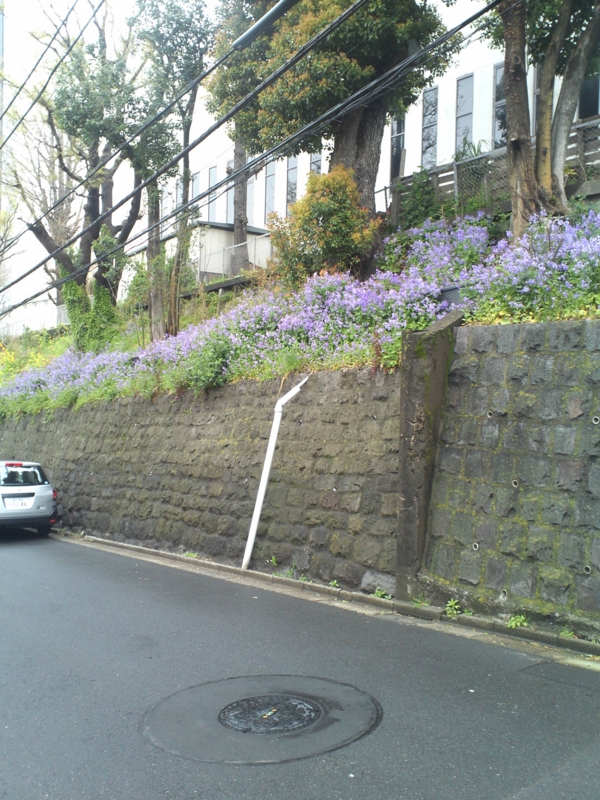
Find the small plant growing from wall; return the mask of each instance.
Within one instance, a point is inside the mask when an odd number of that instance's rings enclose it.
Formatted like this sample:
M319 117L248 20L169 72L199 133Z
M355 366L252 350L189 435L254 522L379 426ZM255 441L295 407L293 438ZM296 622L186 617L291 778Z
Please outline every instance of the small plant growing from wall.
M449 599L446 604L445 609L445 615L450 619L455 619L462 613L462 609L457 599Z
M385 591L385 590L378 586L374 591L372 594L373 597L382 598L382 599L391 600L392 598L390 594L386 592Z
M529 623L528 618L524 615L512 615L507 622L507 628L512 629L523 627L528 627Z

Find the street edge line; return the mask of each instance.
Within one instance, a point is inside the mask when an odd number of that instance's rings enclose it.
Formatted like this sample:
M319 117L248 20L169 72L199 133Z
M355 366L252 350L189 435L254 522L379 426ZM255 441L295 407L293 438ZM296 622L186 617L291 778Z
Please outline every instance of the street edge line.
M247 570L195 557L191 557L131 544L109 540L86 534L82 536L67 536L60 534L51 534L52 538L61 541L71 540L76 542L78 539L107 547L137 552L155 557L201 567L211 571L254 579L274 585L288 586L317 594L324 594L341 601L360 603L380 608L389 612L442 623L448 626L457 625L487 632L540 643L584 654L600 656L600 644L578 639L570 639L524 627L511 629L501 622L491 618L472 616L459 616L453 620L444 619L444 609L432 606L415 606L408 602L381 598L370 595L322 585L253 570Z

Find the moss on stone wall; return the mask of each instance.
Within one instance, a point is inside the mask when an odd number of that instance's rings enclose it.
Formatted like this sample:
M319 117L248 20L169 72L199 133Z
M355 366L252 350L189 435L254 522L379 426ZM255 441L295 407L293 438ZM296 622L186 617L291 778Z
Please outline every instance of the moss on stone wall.
M529 609L542 613L600 614L600 418L600 320L541 324L459 328L456 334L441 440L438 452L428 530L427 573L440 583L461 588L480 601Z

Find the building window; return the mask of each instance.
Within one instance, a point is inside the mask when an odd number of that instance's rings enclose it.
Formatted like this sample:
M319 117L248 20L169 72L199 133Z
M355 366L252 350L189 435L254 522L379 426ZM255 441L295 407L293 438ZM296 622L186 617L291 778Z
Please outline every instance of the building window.
M171 210L171 206L169 193L167 187L165 187L161 190L160 197L160 209L161 219L165 218L169 214Z
M200 191L200 177L199 173L192 174L191 183L191 198L195 198L199 195Z
M392 118L391 129L391 161L390 178L392 182L397 178L402 176L404 169L403 163L405 150L405 122L404 117Z
M216 192L211 192L209 196L208 217L208 221L212 222L216 221L216 213L217 209L216 196ZM213 187L217 182L217 166L209 168L209 189Z
M310 172L313 172L317 174L321 174L322 170L322 157L321 153L314 153L310 155Z
M464 150L466 145L472 143L473 117L473 76L471 75L457 80L456 122L456 153Z
M173 210L173 205L172 201L173 199L167 187L166 186L162 188L160 195L160 214L161 220L165 220L161 225L160 229L162 235L165 235L173 224L173 218L166 219Z
M296 156L288 157L287 166L287 183L286 206L286 215L289 215L290 207L296 202L297 198L298 168L298 160Z
M254 174L249 176L247 183L247 215L248 225L254 225L254 200L255 182L255 178Z
M234 189L232 185L227 191L227 217L226 219L227 223L234 223ZM234 169L234 160L232 159L227 161L227 174L229 175L233 173Z
M425 168L431 168L436 166L437 162L437 131L438 109L438 89L435 87L424 92L423 99L423 118L422 141L422 166Z
M275 162L271 162L266 166L265 189L265 221L267 221L269 215L275 212L275 170L276 166Z
M494 109L493 132L493 143L494 149L502 147L506 145L506 99L504 73L504 65L498 65L494 67Z
M599 115L599 75L597 74L585 79L581 86L579 101L579 118L584 119Z
M176 180L176 191L175 189L176 195L175 199L176 201L176 208L179 208L183 203L183 182L181 177Z

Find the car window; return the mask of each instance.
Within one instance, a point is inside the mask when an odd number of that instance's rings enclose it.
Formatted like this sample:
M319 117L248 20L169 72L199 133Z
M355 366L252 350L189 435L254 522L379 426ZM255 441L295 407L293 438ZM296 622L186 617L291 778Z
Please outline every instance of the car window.
M48 484L48 480L40 466L24 466L2 465L0 468L0 484L3 486L27 486Z

